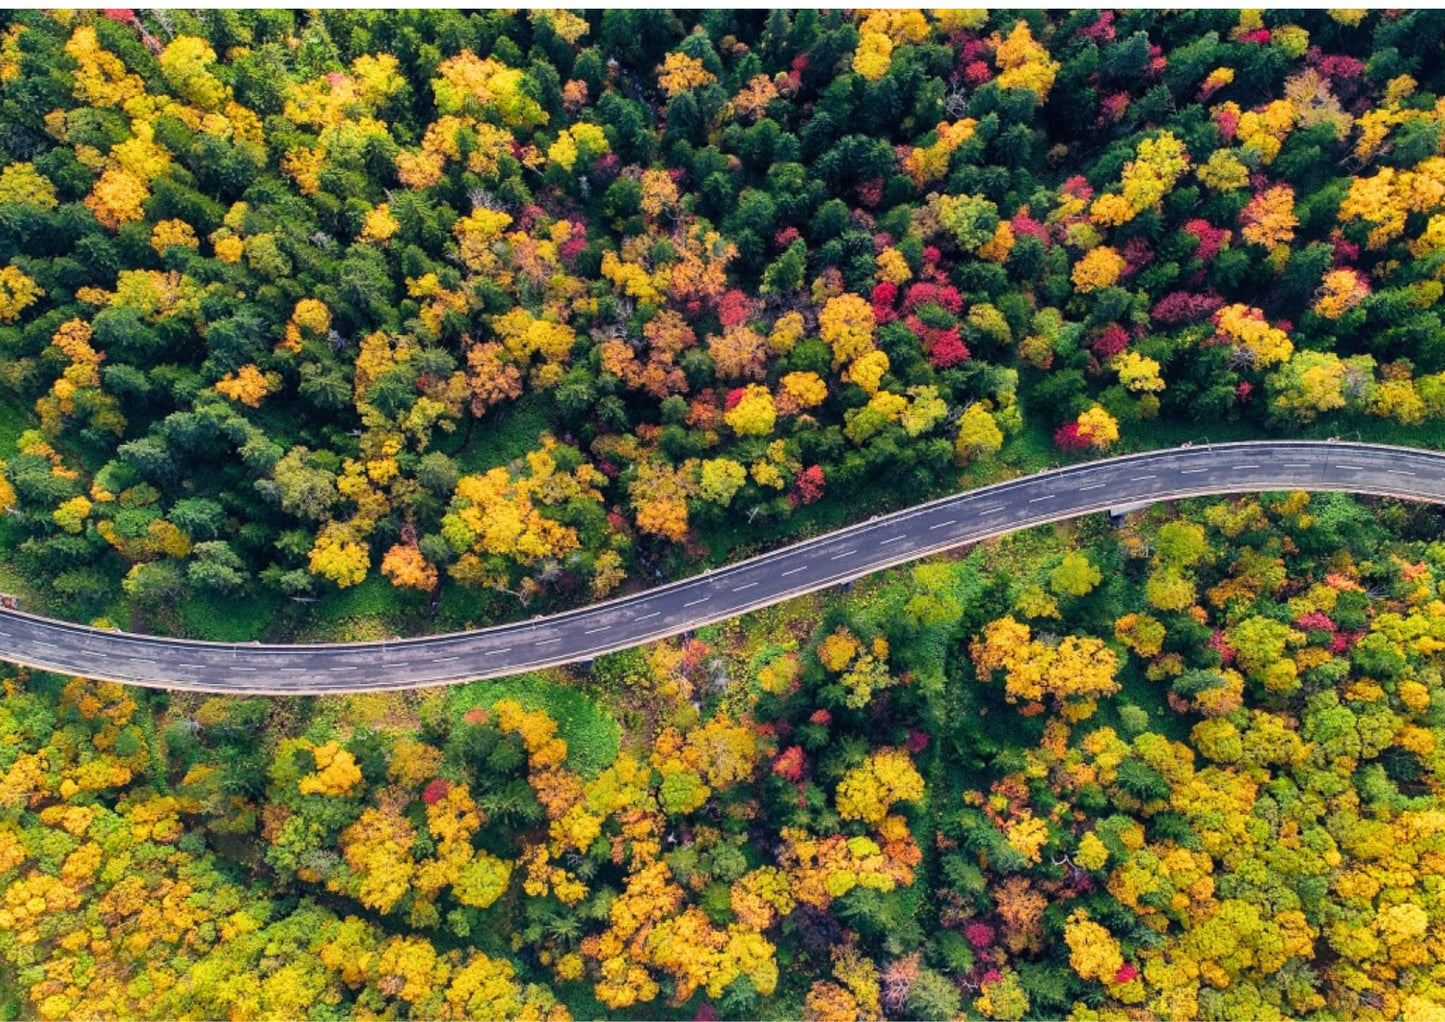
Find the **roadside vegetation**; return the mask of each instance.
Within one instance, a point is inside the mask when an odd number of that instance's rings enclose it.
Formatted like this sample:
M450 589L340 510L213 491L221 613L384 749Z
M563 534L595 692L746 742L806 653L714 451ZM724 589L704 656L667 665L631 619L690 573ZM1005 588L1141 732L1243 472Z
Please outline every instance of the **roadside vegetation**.
M17 12L0 33L0 496L6 581L37 610L142 629L221 638L360 637L482 625L595 599L977 482L1101 453L1228 437L1359 434L1434 444L1445 412L1445 334L1438 310L1445 245L1438 48L1444 23L1435 12L1090 12L1050 15L973 12L186 12Z
M1027 532L872 578L846 594L817 595L583 667L438 690L311 699L235 699L158 693L7 670L0 717L0 959L17 981L23 1017L810 1018L1434 1018L1445 1005L1438 934L1445 928L1441 670L1445 663L1445 551L1434 509L1336 496L1276 495L1155 507L1115 529L1102 517Z

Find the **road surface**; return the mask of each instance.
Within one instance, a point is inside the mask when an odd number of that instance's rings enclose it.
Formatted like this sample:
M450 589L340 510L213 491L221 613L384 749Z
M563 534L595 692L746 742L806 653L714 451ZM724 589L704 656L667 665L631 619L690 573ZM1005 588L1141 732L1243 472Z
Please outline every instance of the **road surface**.
M912 507L649 591L530 621L467 632L371 643L274 645L217 643L107 631L0 609L0 659L51 671L159 688L235 694L316 694L413 688L505 675L586 660L602 654L661 639L962 545L1033 526L1123 506L1189 496L1284 490L1346 491L1445 504L1445 452L1378 445L1316 441L1266 441L1178 448L1083 463L1012 480Z

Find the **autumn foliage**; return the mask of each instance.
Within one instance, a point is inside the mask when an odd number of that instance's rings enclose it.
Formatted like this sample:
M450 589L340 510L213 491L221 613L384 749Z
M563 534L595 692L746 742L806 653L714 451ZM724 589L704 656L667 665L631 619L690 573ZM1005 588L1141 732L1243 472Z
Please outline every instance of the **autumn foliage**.
M722 10L690 11L23 10L0 27L0 555L29 609L207 639L358 639L473 627L600 599L822 527L1039 467L1197 437L1308 431L1435 445L1445 408L1442 16L1432 10ZM144 694L7 669L0 711L0 951L6 1012L27 1017L808 1018L1430 1018L1441 1007L1441 553L1426 511L1287 494L1163 510L1069 540L1028 538L910 569L799 619L729 626L553 675L440 692L291 704Z

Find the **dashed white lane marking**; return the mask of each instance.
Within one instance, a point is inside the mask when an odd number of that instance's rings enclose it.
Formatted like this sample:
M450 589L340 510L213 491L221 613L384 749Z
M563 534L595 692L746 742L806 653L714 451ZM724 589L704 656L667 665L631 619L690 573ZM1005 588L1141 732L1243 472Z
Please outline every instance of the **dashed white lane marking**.
M259 669L255 667L250 667L235 665L232 669L236 671L254 672Z
M541 646L559 643L564 640L560 637L537 641L534 645Z
M1414 476L1417 474L1413 471L1393 469L1395 470L1388 470L1389 474L1409 476Z
M807 565L804 565L781 573L784 577L792 575L807 569Z
M829 560L836 560L853 555L856 551L848 550L831 556Z
M432 662L435 663L442 663L453 662L459 660L460 656L450 656L448 657L442 657L434 658Z
M1195 474L1209 471L1209 468L1195 468L1193 469L1184 469L1180 470L1180 474Z
M639 616L634 620L641 621L646 620L660 616L661 612L655 611L648 614ZM553 641L559 641L558 639Z
M895 536L879 541L879 545L886 545L906 539L907 537L903 535Z
M1308 463L1286 463L1281 466L1282 468L1289 469L1305 469L1311 467Z
M279 669L281 673L305 673L310 669L299 667L284 667Z
M711 596L706 596L692 601L686 602L682 605L685 608L708 602L711 598Z
M1337 464L1333 466L1339 469L1357 471L1362 470L1363 466L1348 464Z
M1233 470L1252 470L1260 468L1260 464L1244 464L1235 466Z
M129 659L132 663L145 664L150 664L154 665L158 662L156 660L131 657Z
M1004 506L985 509L978 512L979 516L986 516L998 513L1000 513L1005 510Z
M1091 484L1087 486L1084 486L1077 488L1081 491L1086 491L1101 488L1108 484L1101 482L1099 483Z
M1056 498L1057 494L1048 494L1038 497L1030 498L1029 503L1033 503Z
M731 592L738 592L755 587L760 583L754 581L733 588Z
M54 649L59 648L57 644L39 640L34 640L33 645L40 647Z
M1140 481L1157 478L1156 474L1147 474L1136 476L1131 478L1131 481Z
M950 519L943 522L937 523L928 527L930 532L952 525L956 523L956 519Z
M354 672L359 668L346 666L341 666L339 667L332 667L328 670L335 673Z
M603 625L589 629L585 629L583 633L587 635L599 633L610 629L612 625Z
M505 654L511 651L511 647L502 648L502 649L487 651L482 655L491 656L497 656Z

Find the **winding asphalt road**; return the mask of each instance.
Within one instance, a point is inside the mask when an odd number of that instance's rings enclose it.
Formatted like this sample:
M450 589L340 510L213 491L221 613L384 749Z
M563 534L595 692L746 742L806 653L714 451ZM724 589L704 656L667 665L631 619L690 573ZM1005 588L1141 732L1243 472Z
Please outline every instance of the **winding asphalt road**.
M370 643L274 645L217 643L108 631L0 609L0 659L47 670L157 688L236 694L313 694L415 688L504 675L580 661L677 634L951 548L1033 526L1124 506L1189 496L1284 490L1345 491L1445 504L1445 452L1378 445L1316 441L1266 441L1177 448L1078 464L931 501L646 592L524 622L467 632Z

